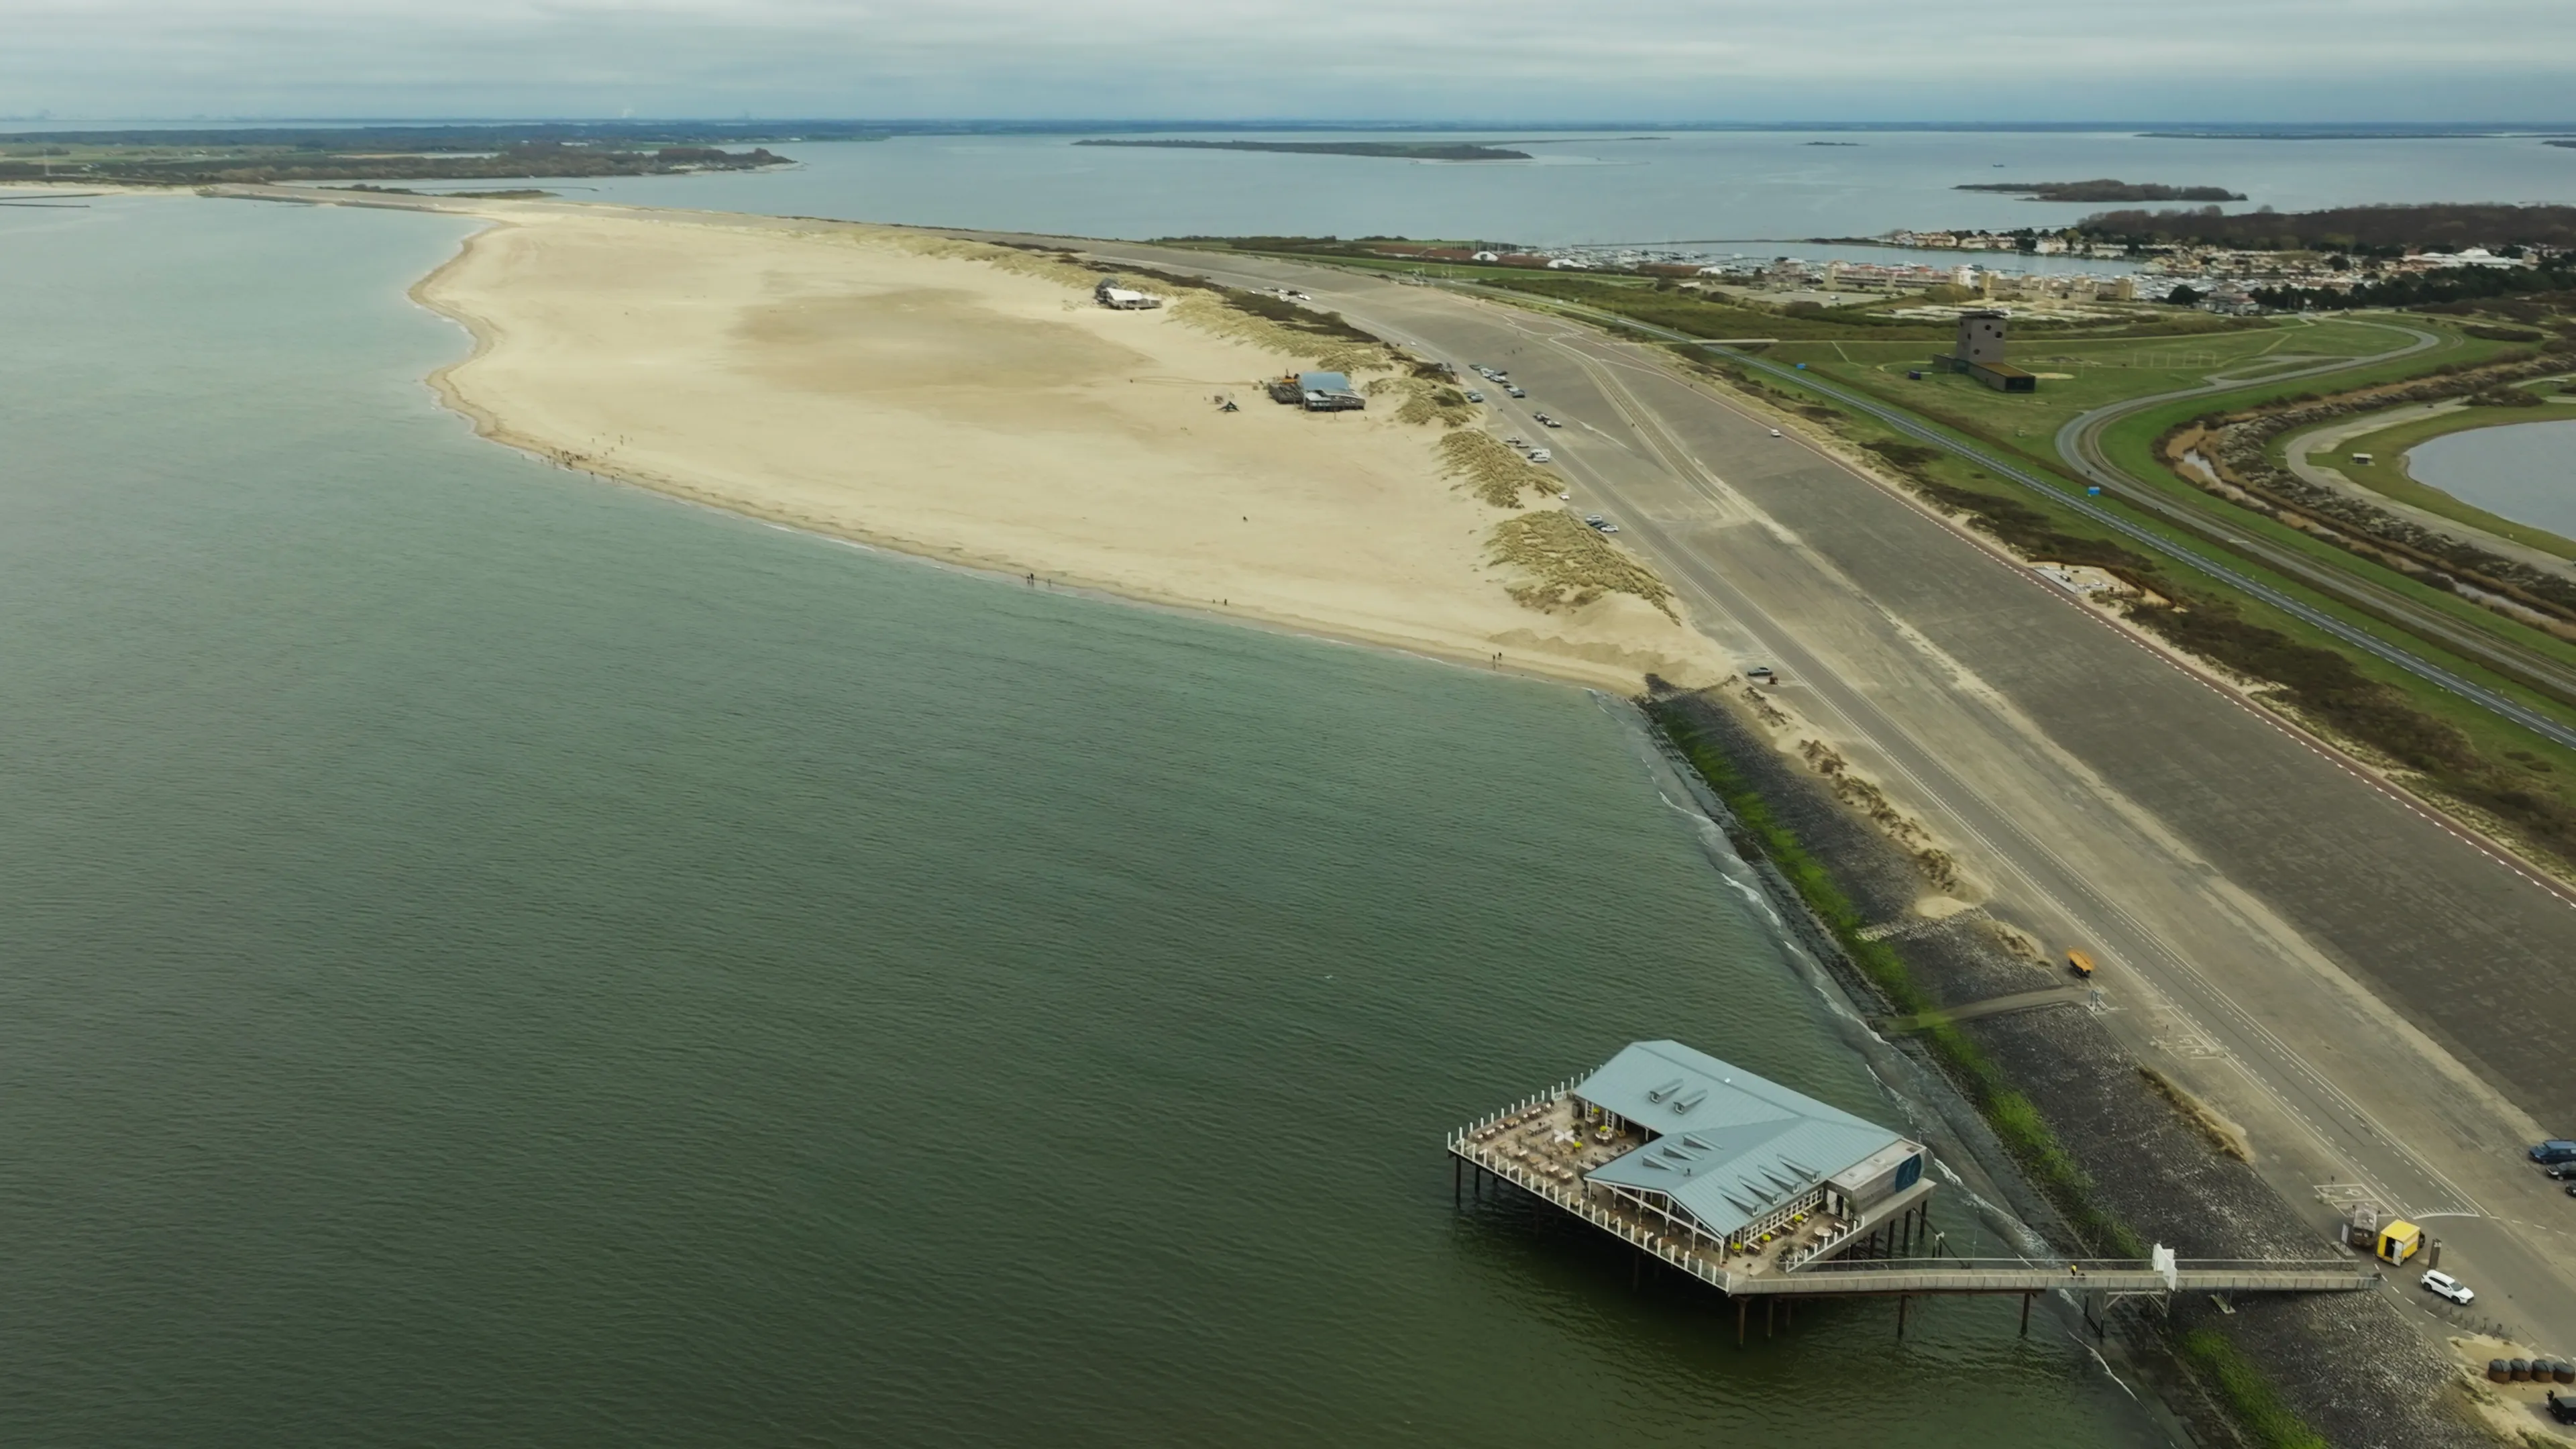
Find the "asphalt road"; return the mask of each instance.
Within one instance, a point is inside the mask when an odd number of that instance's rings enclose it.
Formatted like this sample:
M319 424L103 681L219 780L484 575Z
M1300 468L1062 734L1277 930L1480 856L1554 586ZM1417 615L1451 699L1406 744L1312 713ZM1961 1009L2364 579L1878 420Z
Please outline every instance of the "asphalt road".
M2570 900L2225 690L2168 660L2055 586L1797 437L1795 428L1677 376L1662 357L1570 321L1314 267L1122 245L1093 245L1096 256L1209 273L1242 285L1294 285L1371 330L1445 360L1507 367L1531 397L1496 400L1496 425L1536 437L1535 409L1570 422L1547 436L1581 511L1607 512L1674 585L1698 626L1742 659L1780 668L1779 700L1936 832L1992 891L1992 910L2060 950L2079 943L2100 960L2110 1023L2136 1051L2246 1126L2268 1179L2325 1227L2334 1184L2354 1186L2426 1221L2445 1242L2445 1266L2482 1288L2481 1303L2453 1321L2501 1321L2546 1351L2576 1351L2576 1205L2519 1159L2524 1142L2576 1128L2576 1074L2548 1005L2569 985Z
M2063 426L2054 441L2059 455L2077 474L2136 507L2205 536L2219 535L2228 546L2276 571L2563 701L2576 702L2576 667L2441 611L2357 573L2250 534L2164 495L2111 462L2100 446L2105 429L2124 418L2171 401L2238 390L2247 384L2223 379L2196 387L2118 402L2080 415ZM2263 382L2285 381L2343 371L2421 352L2439 343L2437 334L2387 323L2364 323L2411 335L2413 343L2365 358L2349 359L2267 376Z
M2395 666L2556 742L2576 749L2576 726L2476 682L2137 523L2115 510L2069 494L2030 471L1896 408L1816 375L1727 350L1729 361L1829 396L1909 437L1978 463L1996 475L2036 491L2157 555L2230 586ZM2535 688L2576 696L2576 672L2550 658L2445 617L2398 593L2307 559L2185 510L2102 464L2078 464L2094 481L2168 520L2274 566L2346 603L2487 663ZM1606 323L1670 341L1687 342L1723 352L1725 345L1631 319L1596 313ZM2088 436L2079 417L2060 433L2060 447L2074 446L2080 459ZM2281 376L2292 377L2342 369L2352 364L2340 362ZM2402 356L2432 344L2431 334L2418 334L2423 342L2382 356ZM1568 312L1587 313L1593 309L1559 303Z
M2154 553L2259 600L2350 645L2558 743L2576 749L2576 728L2547 712L2485 686L2259 580L2199 550L2176 543L2109 508L2064 493L2026 469L1953 438L1903 412L1842 387L1758 359L1737 358L1740 363L1835 397L1903 433L1974 461L1996 474L2041 493ZM2383 594L2397 601L2392 619L2433 619L2421 632L2468 652L2507 657L2474 630L2444 619L2392 593L2339 575L2319 565L2302 563L2296 571L2303 580L2328 592L2354 597ZM2259 558L2278 551L2222 524L2214 532L2220 542ZM2182 519L2182 510L2168 504L2157 511Z

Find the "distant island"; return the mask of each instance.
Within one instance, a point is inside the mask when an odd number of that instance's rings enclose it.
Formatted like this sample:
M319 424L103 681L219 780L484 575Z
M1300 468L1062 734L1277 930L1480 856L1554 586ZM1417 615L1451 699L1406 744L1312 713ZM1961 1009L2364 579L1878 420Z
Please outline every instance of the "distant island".
M59 132L0 135L0 181L43 179L168 186L319 181L436 181L624 176L753 169L789 164L789 160L762 147L736 152L708 143L702 128L577 126L536 124L320 128L243 128L230 130Z
M1299 142L1083 139L1072 143L1078 146L1219 150L1356 156L1391 159L1457 161L1531 160L1526 152L1468 143L1398 142Z
M2055 202L2242 201L2247 196L2218 187L2176 187L2167 185L2126 183L2108 177L2082 181L2021 183L2015 182L1962 184L1953 188L1958 190L2029 195L2029 199Z
M2499 138L2507 133L2491 130L2463 129L2404 129L2361 130L2328 128L2291 130L2154 131L2138 133L2142 138L2157 139L2251 140L2382 140Z
M1808 141L1801 144L1811 147L1860 147L1863 143L1843 141Z

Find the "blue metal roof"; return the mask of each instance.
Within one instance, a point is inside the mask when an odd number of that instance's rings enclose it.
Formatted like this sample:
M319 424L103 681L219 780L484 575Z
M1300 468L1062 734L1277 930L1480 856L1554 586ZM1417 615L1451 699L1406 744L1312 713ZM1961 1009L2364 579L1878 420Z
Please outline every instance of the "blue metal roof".
M1733 1232L1887 1147L1906 1143L1900 1135L1674 1041L1634 1042L1572 1090L1576 1097L1609 1110L1654 1135L1653 1140L1586 1174L1588 1180L1666 1194L1717 1237Z

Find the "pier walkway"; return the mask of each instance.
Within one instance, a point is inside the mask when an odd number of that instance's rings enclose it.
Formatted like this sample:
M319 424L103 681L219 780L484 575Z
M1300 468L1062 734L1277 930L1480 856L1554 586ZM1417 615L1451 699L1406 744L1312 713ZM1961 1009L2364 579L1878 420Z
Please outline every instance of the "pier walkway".
M2176 1293L2302 1293L2363 1291L2382 1281L2377 1266L2367 1259L2233 1260L1964 1259L1945 1256L1877 1256L1912 1248L1927 1232L1929 1182L1922 1182L1847 1220L1824 1215L1767 1251L1727 1251L1727 1245L1679 1227L1628 1195L1598 1190L1570 1161L1557 1161L1540 1139L1565 1137L1566 1087L1518 1103L1451 1134L1446 1148L1465 1167L1521 1189L1739 1300L1754 1297L1911 1296L1965 1294L2021 1295L2027 1304L2032 1294L2065 1291L2100 1306L2121 1298Z

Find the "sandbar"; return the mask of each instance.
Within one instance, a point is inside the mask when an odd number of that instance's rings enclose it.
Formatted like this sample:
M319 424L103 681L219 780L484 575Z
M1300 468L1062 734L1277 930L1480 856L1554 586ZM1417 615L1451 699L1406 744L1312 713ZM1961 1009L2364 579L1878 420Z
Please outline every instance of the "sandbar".
M1628 692L1650 671L1683 684L1722 678L1727 666L1674 604L1616 592L1540 610L1513 596L1528 578L1494 556L1496 526L1558 506L1552 498L1505 510L1444 471L1441 422L1398 421L1390 398L1362 412L1318 414L1271 402L1258 384L1336 350L1212 322L1205 300L1146 312L1096 306L1084 275L1058 259L907 229L495 201L461 209L489 220L413 296L472 331L473 354L432 378L441 396L491 438L593 473L769 520L966 566Z

